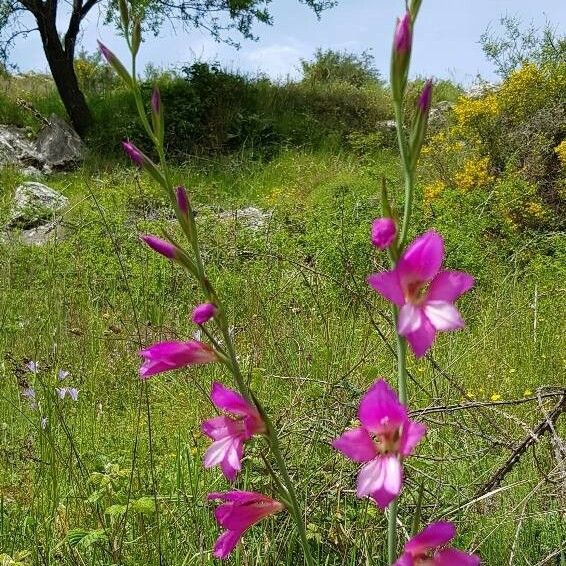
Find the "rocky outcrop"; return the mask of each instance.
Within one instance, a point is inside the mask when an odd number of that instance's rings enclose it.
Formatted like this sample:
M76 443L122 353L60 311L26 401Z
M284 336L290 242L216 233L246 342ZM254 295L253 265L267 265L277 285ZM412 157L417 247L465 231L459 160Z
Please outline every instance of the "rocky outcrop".
M63 210L68 204L68 199L56 191L38 182L26 182L17 187L14 196L14 201L6 228L5 238L10 240L20 238L24 243L37 245L42 244L51 239L62 235L60 216Z
M53 171L70 170L77 166L85 157L86 149L82 141L73 129L64 120L53 114L41 130L35 140L30 135L28 130L9 125L0 125L0 166L9 165L18 167L25 171L48 173Z

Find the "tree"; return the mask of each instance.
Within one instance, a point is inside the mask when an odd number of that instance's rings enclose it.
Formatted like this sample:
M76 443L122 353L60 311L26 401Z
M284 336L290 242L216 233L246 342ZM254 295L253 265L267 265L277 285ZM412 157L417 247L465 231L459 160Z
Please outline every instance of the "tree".
M382 83L380 72L374 65L374 58L370 51L363 51L360 55L343 51L317 49L313 61L301 60L304 80L321 83L343 82L358 87L371 82Z
M531 25L525 28L517 17L506 15L499 19L500 28L497 32L490 27L481 35L480 42L483 51L490 62L494 64L497 74L504 79L527 62L533 62L539 65L546 65L563 64L566 60L566 36L557 34L556 30L548 21L541 30Z
M103 6L108 23L117 19L117 6L115 0L74 0L61 6L60 0L0 0L0 57L6 62L10 48L18 37L36 32L40 35L45 55L60 97L76 131L82 135L87 131L92 119L86 99L79 85L74 66L77 38L86 15L97 5ZM232 31L237 31L245 38L254 40L253 25L257 22L272 25L272 16L268 9L271 0L135 0L132 10L144 16L144 27L156 33L164 22L180 22L184 28L203 28L216 38L237 45L228 34ZM335 5L335 0L298 0L314 10L318 17L323 10ZM58 30L57 25L66 17L66 25L61 35ZM26 25L31 14L34 24L31 28Z

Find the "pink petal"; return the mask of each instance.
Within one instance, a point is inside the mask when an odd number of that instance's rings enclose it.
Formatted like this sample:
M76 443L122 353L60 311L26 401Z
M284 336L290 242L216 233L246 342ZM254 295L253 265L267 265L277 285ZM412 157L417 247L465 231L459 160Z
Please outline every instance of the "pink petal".
M222 438L240 433L242 428L241 421L236 421L226 416L218 416L203 422L201 426L201 431L210 438L214 440L218 440Z
M412 557L407 553L403 553L392 566L415 566L415 564Z
M456 549L451 548L447 548L437 554L434 559L434 566L476 566L480 564L480 558L475 555L471 555Z
M218 382L214 382L212 386L211 395L211 399L216 407L229 413L240 416L256 415L257 413L256 409L249 403L237 392L227 388Z
M212 348L206 344L195 340L185 341L173 341L157 343L139 352L139 355L144 358L144 362L140 370L140 377L145 379L155 374L191 365L204 364L218 360L216 354Z
M205 468L210 468L216 465L220 464L220 462L228 458L230 452L235 450L237 444L242 442L238 439L231 436L228 436L212 443L205 453L204 460L204 464Z
M455 527L451 522L441 522L432 523L426 527L419 533L411 538L405 545L404 550L415 557L426 553L450 542L454 537L456 533Z
M426 426L421 423L413 422L409 421L404 427L400 441L399 451L403 456L407 456L411 454L416 446L424 436L426 433Z
M451 303L440 301L427 301L424 306L424 311L428 319L434 328L438 331L443 331L459 329L465 326L464 322L457 308Z
M417 358L424 356L434 341L436 333L435 329L425 316L422 322L423 322L420 328L414 332L407 334L406 338L414 353Z
M238 504L242 504L251 503L264 500L268 500L271 499L259 493L240 490L232 490L225 492L212 492L207 495L207 500L218 500Z
M365 428L361 427L345 432L331 443L333 447L355 462L366 462L373 459L377 456L377 449L371 437Z
M396 267L400 282L404 289L409 285L419 282L423 284L433 279L438 272L442 264L444 257L444 243L442 237L434 231L429 231L424 234L416 238L406 249L399 260Z
M464 293L473 287L475 281L473 277L467 273L458 271L447 271L441 272L434 278L429 287L427 294L427 300L440 300L448 302L453 302Z
M358 417L365 428L374 433L379 434L401 426L407 421L407 413L406 408L399 402L396 392L383 380L378 380L372 386L364 395L361 400L358 412Z
M378 457L364 465L360 470L358 477L357 488L357 497L371 496L381 508L385 508L399 493L401 489L402 479L402 471L400 463L397 457L392 455Z
M399 494L402 487L403 473L400 461L395 455L389 455L382 458L384 462L383 466L384 470L384 482L381 488L377 489L370 494L380 508L385 509Z
M402 287L401 286L397 272L394 270L369 275L367 281L371 287L379 293L386 299L395 304L401 306L405 303L405 299Z
M241 465L235 468L231 465L227 459L223 459L219 465L221 470L223 474L229 482L234 482L236 479L238 473L241 469Z
M397 322L397 331L401 336L405 336L410 333L417 331L420 327L422 323L422 318L423 318L421 309L411 303L407 303L401 307Z
M368 496L375 490L381 487L384 482L381 458L377 457L362 466L359 472L357 480L357 497L362 498Z
M266 517L282 510L283 505L279 502L267 497L263 497L259 500L241 504L237 503L220 505L215 512L215 516L219 524L224 528L234 531L244 531L251 526Z
M213 552L213 556L220 559L226 559L231 553L237 545L243 533L239 532L231 531L224 531L218 538L214 546Z

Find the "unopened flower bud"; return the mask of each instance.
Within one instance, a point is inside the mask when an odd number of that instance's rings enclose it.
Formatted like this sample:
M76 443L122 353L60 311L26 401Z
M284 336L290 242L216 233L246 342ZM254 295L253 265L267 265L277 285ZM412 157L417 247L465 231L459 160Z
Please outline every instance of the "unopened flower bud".
M130 75L126 69L114 53L98 40L99 51L115 71L126 83L130 84L132 80Z
M401 104L406 86L412 45L412 21L410 12L406 12L402 18L398 20L394 36L391 65L391 74L390 81L394 100L397 104Z
M141 23L139 18L136 18L133 25L131 41L131 50L134 57L137 55L139 48L141 44Z
M394 52L397 54L402 54L409 53L411 49L412 43L411 16L408 11L397 23L394 38Z
M152 235L143 235L139 238L145 243L152 249L158 253L169 259L176 259L178 255L178 248L173 244L167 241Z
M432 80L428 79L426 82L417 101L415 117L413 123L410 140L411 163L413 170L416 166L426 134L432 99L433 85Z
M383 250L391 246L396 237L397 230L395 221L391 218L378 218L373 221L371 231L371 240L373 245Z
M128 141L123 141L122 146L125 152L135 165L139 166L139 167L143 166L145 157L143 153L132 143Z
M189 206L188 199L185 187L179 185L175 190L177 204L181 212L187 217L189 210Z
M203 325L204 324L214 317L217 311L217 307L212 303L204 303L197 306L193 309L192 316L192 322L199 325Z
M428 114L431 106L432 97L433 83L431 79L426 81L417 103L419 111L424 114Z

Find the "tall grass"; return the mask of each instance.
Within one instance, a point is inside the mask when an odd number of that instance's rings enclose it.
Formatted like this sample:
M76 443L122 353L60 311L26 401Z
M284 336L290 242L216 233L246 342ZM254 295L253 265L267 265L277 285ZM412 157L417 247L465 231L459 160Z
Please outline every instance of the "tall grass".
M27 551L32 564L159 564L208 564L217 529L204 495L225 485L221 476L200 466L206 440L198 433L200 421L213 413L207 394L212 380L222 378L221 368L209 367L158 376L144 387L137 378L139 348L160 338L191 336L190 307L199 300L181 272L139 246L136 234L170 224L153 183L122 167L94 167L48 180L71 199L64 241L39 248L3 244L0 259L0 451L0 555ZM378 177L384 173L394 187L398 163L385 153L362 165L349 155L286 152L267 164L236 159L200 160L174 174L192 187L211 274L228 307L243 367L282 428L286 451L307 511L309 536L319 565L385 564L384 515L351 491L356 468L330 450L329 443L354 417L358 395L378 376L391 376L396 365L390 347L395 339L385 305L365 288L364 277L372 267L365 232L379 205L374 197ZM412 462L425 480L424 517L457 517L462 545L477 549L486 564L538 564L564 546L564 497L553 446L544 438L505 479L501 491L474 503L474 494L545 414L534 400L523 403L425 414L430 439ZM440 338L432 360L411 363L408 369L417 384L411 406L418 409L490 400L495 394L502 401L524 399L526 389L562 384L564 319L560 309L560 282L555 271L524 271L502 263L495 249L481 256L489 264L474 293L461 304L470 329ZM286 518L275 518L263 529L250 530L232 562L241 565L297 564L299 553ZM214 212L250 204L274 211L266 227L254 232L238 222L219 222ZM80 389L78 403L54 396L58 368L71 371L68 381ZM252 488L260 466L253 466L259 455L251 450L240 486ZM21 394L25 382L35 382L40 408L33 411ZM401 522L409 526L414 505L406 491ZM23 367L29 358L40 362L40 372L34 376ZM448 235L448 265L458 247L457 237ZM2 184L13 186L19 179L15 173L3 172ZM0 210L5 216L10 195L4 194ZM554 403L548 398L542 406L547 411ZM415 483L409 467L407 482Z

